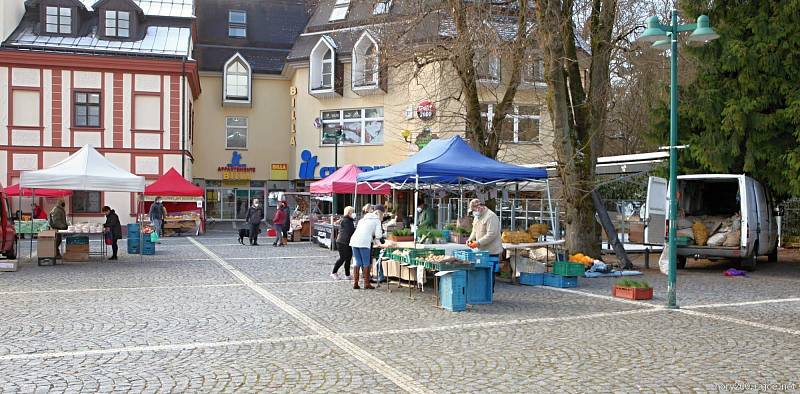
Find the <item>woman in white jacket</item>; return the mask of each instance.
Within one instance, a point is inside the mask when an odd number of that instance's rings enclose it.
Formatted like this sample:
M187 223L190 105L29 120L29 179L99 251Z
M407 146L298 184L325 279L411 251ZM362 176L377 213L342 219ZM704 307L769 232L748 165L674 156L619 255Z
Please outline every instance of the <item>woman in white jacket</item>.
M364 275L364 289L373 289L374 287L370 284L369 269L371 262L371 246L383 237L383 233L381 223L385 209L382 205L373 206L373 211L365 215L362 219L358 221L355 231L351 237L349 245L351 246L356 263L356 267L353 274L354 284L353 289L360 289L359 284L359 270Z

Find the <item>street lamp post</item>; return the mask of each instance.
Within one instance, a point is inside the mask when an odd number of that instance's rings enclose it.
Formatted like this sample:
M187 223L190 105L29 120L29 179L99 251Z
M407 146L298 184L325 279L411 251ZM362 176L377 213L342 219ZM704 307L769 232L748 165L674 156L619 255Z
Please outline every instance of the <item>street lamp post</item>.
M668 248L669 254L668 293L667 308L678 308L676 297L677 253L675 241L677 230L677 183L678 161L677 155L678 133L678 90L677 60L678 45L677 36L679 32L693 31L688 39L689 43L702 45L720 36L710 27L708 17L704 15L698 16L697 23L691 24L679 25L677 10L673 9L671 13L671 20L669 25L662 25L657 17L653 16L648 19L646 28L638 40L653 43L653 47L660 48L666 48L668 43L671 50L670 55L670 143L669 150L670 154L669 179L669 217Z

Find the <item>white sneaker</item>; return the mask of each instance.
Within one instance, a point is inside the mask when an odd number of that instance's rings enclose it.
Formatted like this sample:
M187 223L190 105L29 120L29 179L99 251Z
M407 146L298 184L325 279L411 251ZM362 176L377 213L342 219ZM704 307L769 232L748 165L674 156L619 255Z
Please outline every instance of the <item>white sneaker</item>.
M352 280L352 276L345 276L344 279L349 281Z
M331 276L332 280L337 281L341 279L338 274L336 274L332 273L331 275L330 273L330 278Z

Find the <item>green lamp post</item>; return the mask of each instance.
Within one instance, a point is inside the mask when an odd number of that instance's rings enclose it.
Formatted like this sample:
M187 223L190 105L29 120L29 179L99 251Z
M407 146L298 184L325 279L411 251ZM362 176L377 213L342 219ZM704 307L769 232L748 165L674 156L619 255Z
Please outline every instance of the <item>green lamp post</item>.
M677 36L680 32L693 31L688 38L689 44L702 45L720 36L710 27L709 18L704 15L699 16L696 23L692 24L679 25L677 10L673 9L671 13L671 24L662 26L657 16L648 17L646 29L637 40L645 42L652 42L655 48L662 48L670 47L670 78L671 82L670 97L670 139L669 150L670 154L669 179L669 229L668 233L669 255L668 290L667 308L678 308L676 297L677 255L675 240L677 231L677 175L678 113Z

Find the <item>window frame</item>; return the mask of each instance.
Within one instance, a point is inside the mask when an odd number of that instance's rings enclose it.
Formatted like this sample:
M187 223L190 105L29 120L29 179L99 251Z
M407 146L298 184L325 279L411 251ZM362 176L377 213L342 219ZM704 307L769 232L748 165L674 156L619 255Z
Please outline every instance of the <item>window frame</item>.
M541 56L532 54L526 57L525 67L522 74L522 82L526 84L533 85L546 85L544 78L544 60ZM530 76L528 70L533 69L538 69L538 79L534 72L533 81L528 78Z
M350 0L336 0L330 15L328 22L336 22L341 21L346 19L349 12Z
M502 142L522 145L527 144L541 144L541 105L535 104L514 104L512 113L506 115L505 121L511 120L513 125L513 140L504 139L500 136ZM519 141L520 129L521 120L536 120L539 126L537 132L537 139L528 141ZM481 121L486 121L487 129L492 129L493 116L494 114L493 109L496 104L492 103L481 103L480 106L487 105L487 110L485 113L481 108ZM530 115L526 114L520 115L519 110L520 107L531 107L538 108L538 115Z
M228 38L247 38L247 11L243 10L229 10L228 15ZM244 18L244 22L237 22L232 20L234 13L243 14ZM244 34L240 36L241 35L233 35L231 31L235 29L241 29Z
M78 129L99 129L103 128L103 96L101 90L96 90L74 89L72 96L72 127ZM93 107L98 107L98 113L97 117L98 121L98 125L93 125L89 124L89 108ZM86 124L78 124L78 105L86 107ZM97 95L98 99L98 103L91 103L89 99L91 95ZM83 104L78 102L78 95L86 95L86 100Z
M107 9L103 11L103 32L105 37L110 37L124 39L130 39L132 35L132 12L125 10ZM127 14L127 28L124 28L127 32L126 36L119 33L123 29L120 25L120 22L124 20L120 17L122 13ZM109 13L114 13L114 17L109 19ZM113 26L109 26L109 21L113 21ZM113 29L113 34L109 34L109 29Z
M344 123L360 123L360 141L356 143L339 142L338 146L385 146L386 118L384 107L378 106L374 107L349 108L339 109L321 110L319 119L321 120L322 126L320 129L319 142L319 147L334 147L336 143L325 143L325 138L324 133L326 124L335 124L344 129ZM367 122L382 121L382 142L378 143L366 142L366 134ZM360 118L345 118L344 113L350 111L360 111ZM379 110L381 114L380 116L367 117L367 110ZM324 113L334 113L338 111L338 118L325 120Z
M499 56L489 53L485 53L477 55L480 57L476 60L475 70L476 68L476 80L480 82L484 82L499 83L502 78L502 64ZM489 75L487 76L481 75L484 60L486 61L489 74L492 74L492 70L494 69L494 75Z
M365 32L356 42L353 48L352 55L353 61L351 64L351 89L355 91L364 90L371 90L379 87L381 83L381 79L380 50L377 42L369 33ZM371 81L367 81L368 68L370 69ZM370 51L374 51L373 55L369 55Z
M392 0L378 0L373 8L373 15L384 15L389 14L390 10L392 6Z
M96 215L102 213L102 208L104 205L104 196L103 192L99 191L75 190L72 195L70 199L70 211L75 215ZM85 193L87 196L92 193L97 193L98 196L97 203L98 204L97 211L90 210L86 210L78 211L76 208L75 203L78 199L77 196Z
M43 21L45 34L52 35L73 35L75 30L74 25L74 20L76 13L76 7L63 6L57 5L49 5L44 7ZM55 16L56 19L56 23L50 23L48 20L50 16ZM51 8L56 10L56 14L50 14ZM50 26L55 26L55 31L50 31ZM62 31L65 27L69 29L69 31ZM68 15L64 15L64 11L67 11ZM63 23L65 18L67 23Z
M228 150L247 150L249 143L249 118L245 116L225 116L225 149ZM245 140L244 147L232 147L228 145L229 140L228 133L231 128L236 129L244 129L244 138ZM229 120L238 118L239 119L244 119L245 123L245 126L237 125L229 125Z
M252 104L252 69L249 63L240 53L235 53L223 66L223 84L222 95L223 103L229 103L233 104L237 103L244 104ZM228 81L230 73L230 68L237 63L239 63L244 69L244 74L235 73L236 76L246 76L246 96L230 96L228 93Z

